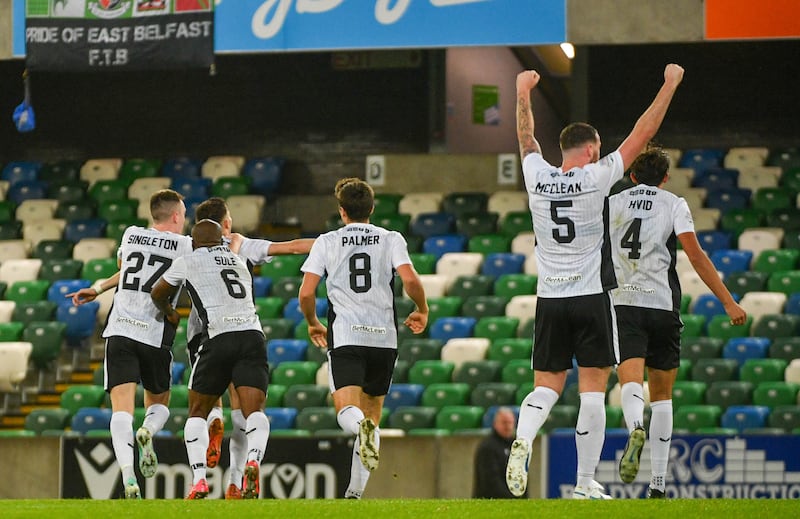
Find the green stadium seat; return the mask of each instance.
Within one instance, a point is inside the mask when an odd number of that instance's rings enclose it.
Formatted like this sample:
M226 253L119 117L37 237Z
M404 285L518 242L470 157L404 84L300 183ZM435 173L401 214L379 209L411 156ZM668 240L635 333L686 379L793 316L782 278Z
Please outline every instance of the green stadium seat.
M790 271L796 268L800 254L800 250L792 249L779 249L775 250L769 249L761 251L755 260L752 268L757 271L771 273L782 271Z
M127 193L128 187L125 182L115 179L117 180L98 180L89 188L88 193L91 198L98 204L111 200L122 200L127 199Z
M769 357L782 359L788 362L796 358L800 358L800 337L780 337L773 340L769 348Z
M681 358L688 359L694 362L701 358L720 358L725 341L723 339L715 337L687 337L681 339Z
M533 372L530 359L511 359L503 368L501 374L501 381L519 384L527 383L533 381Z
M283 407L283 402L284 396L287 391L287 386L280 384L274 384L270 383L268 388L266 404L265 406L268 408Z
M683 429L694 432L701 428L716 427L720 427L720 418L722 414L722 410L719 406L711 405L687 405L676 409L674 413L673 426L676 429Z
M0 200L0 222L10 222L15 220L16 210L16 205L12 201L8 200Z
M532 342L530 339L520 338L510 338L506 339L497 339L493 340L487 352L487 359L500 361L504 367L510 360L518 359L527 360L531 360Z
M473 336L487 338L493 340L506 338L507 339L515 338L520 323L518 318L514 317L498 316L493 316L489 317L483 317L478 320L473 331Z
M477 234L471 236L468 242L467 247L468 252L478 252L487 255L493 253L501 253L510 252L511 238L505 235L499 234Z
M606 429L625 428L624 416L622 408L618 406L607 405L605 406L606 414Z
M22 238L22 230L23 222L14 220L15 221L4 222L0 222L0 240L17 240Z
M442 317L455 317L460 315L460 310L462 306L463 302L462 298L455 296L444 296L442 297L434 297L427 300L429 311L428 322L429 326L439 318Z
M410 253L409 256L415 269L418 274L436 274L436 267L437 257L433 254L419 252L421 253Z
M404 194L394 193L375 193L374 198L374 207L373 216L380 216L384 215L397 214L400 200L403 198Z
M269 277L273 279L292 277L301 277L302 273L300 269L308 255L285 255L274 257L271 262L261 265L260 275L263 277ZM297 297L296 292L294 297Z
M72 259L74 243L66 240L42 240L35 246L32 252L32 257L44 260L63 259Z
M774 209L767 214L766 221L766 227L773 227L782 229L786 231L800 229L800 209L793 207L786 207L784 208L778 208Z
M45 300L39 301L17 303L14 310L12 317L15 322L19 322L26 326L32 322L37 321L49 321L53 319L56 311L57 304L53 302Z
M682 294L680 304L680 313L683 314L688 314L689 312L689 307L692 299L690 295L688 294Z
M408 376L410 369L410 363L407 361L397 359L395 365L392 378L392 383L409 383Z
M758 318L753 327L751 332L754 337L765 337L773 340L780 337L792 337L797 336L800 331L800 316L788 314L766 314Z
M61 408L38 408L32 410L25 418L25 423L24 428L28 431L32 431L40 435L45 431L52 430L64 430L68 423L70 417L70 413L67 409Z
M739 380L748 381L757 384L767 381L783 381L787 362L781 359L764 358L766 359L749 359L745 361L740 370L739 375Z
M283 396L283 407L293 407L299 410L309 407L323 407L327 405L327 401L330 391L328 387L314 384L294 384L287 387L285 394Z
M0 325L0 342L16 342L20 340L25 324L21 322L2 322Z
M480 213L465 213L456 216L455 224L456 226L456 233L465 236L469 239L478 236L487 236L496 233L497 229L497 224L499 216L497 213L482 212ZM484 252L478 250L470 252Z
M259 298L255 298L254 302L257 314L261 320L270 319L282 318L285 303L283 299L279 297L263 297Z
M484 317L497 316L505 316L505 308L508 303L508 298L497 296L488 296L470 296L465 299L461 309L461 315L465 317L472 317L476 319L480 319Z
M315 362L309 361L284 361L275 368L271 374L271 381L277 384L288 386L295 384L315 384L316 373L320 365Z
M183 433L186 421L189 417L189 409L184 407L183 408L170 405L170 414L168 419L164 426L164 430L168 431L177 437L183 437ZM134 427L136 428L140 427L143 420L142 418L142 422L135 420Z
M731 338L745 337L749 336L753 321L752 315L748 315L744 325L732 325L728 316L723 314L714 316L708 325L708 336L719 338L727 342Z
M705 403L705 394L708 387L706 383L698 381L676 381L673 386L672 401L675 409L679 408L685 405L701 405Z
M441 350L443 345L442 341L438 339L422 338L415 337L415 338L406 339L398 343L398 359L409 362L412 365L420 360L440 360L441 356Z
M720 358L710 359L702 358L693 363L691 374L691 380L704 382L710 385L714 382L735 380L739 367L738 361L734 359L728 359Z
M38 279L46 280L52 283L59 280L72 279L77 279L81 277L81 272L83 268L83 262L79 260L69 259L44 259L38 275Z
M295 325L294 330L294 338L299 339L303 339L310 342L310 338L308 334L308 327L307 323L304 319ZM319 317L320 321L327 326L327 318L323 317Z
M15 301L17 304L22 303L38 301L46 299L47 293L50 283L45 280L31 280L29 281L19 281L15 282L6 290L5 299Z
M800 427L800 405L787 405L785 406L778 406L773 409L768 418L768 425L771 427L777 427L793 434L798 434Z
M423 392L421 400L421 405L425 406L441 408L448 405L465 405L468 403L471 391L471 385L464 383L460 383L450 382L448 383L433 383L426 386Z
M441 202L441 208L443 212L451 213L456 216L472 213L485 213L488 203L488 194L484 192L479 192L452 192L445 195Z
M250 187L250 178L245 176L240 176L236 177L219 177L214 182L211 190L212 196L226 198L237 195L245 195L249 193Z
M794 405L798 402L797 397L800 386L797 384L780 381L767 381L757 384L753 394L753 405L767 406L772 409L781 406Z
M55 218L61 219L69 221L76 220L90 219L95 217L95 210L93 201L81 200L76 201L60 201L55 213Z
M558 428L574 428L577 422L578 410L578 406L564 405L554 405L551 410L541 429L542 432L548 432Z
M407 245L407 249L409 253L417 253L422 252L422 248L424 240L425 239L421 236L408 233L404 235Z
M577 382L575 382L566 384L564 389L561 394L556 404L579 406L580 404L580 399L579 386ZM529 392L532 388L532 385L531 388L527 388Z
M38 173L38 180L50 183L66 180L73 181L80 178L80 171L81 163L73 160L62 160L54 162L45 163Z
M441 429L445 429L451 432L462 430L475 429L481 428L481 424L484 412L483 408L479 406L463 405L448 405L441 408L437 414L436 418L435 427Z
M739 431L735 428L723 427L699 427L693 432L703 435L720 436L733 437L739 435Z
M135 219L113 221L108 223L105 230L105 237L110 238L119 243L125 231L128 227L133 226L144 227L145 229L148 225L148 220L144 219L134 218Z
M487 408L494 406L499 406L514 405L517 388L517 384L498 382L483 382L476 385L473 389L470 395L470 401L471 405Z
M477 361L465 361L453 372L453 382L460 383L465 383L473 388L482 383L499 382L502 365L499 361L485 360Z
M737 208L727 210L722 216L720 222L720 229L731 232L738 238L738 235L747 228L762 227L765 221L765 214L762 210L751 208Z
M691 360L682 358L679 362L679 366L677 370L676 381L684 381L689 380L692 371L693 363Z
M467 276L458 276L448 290L448 295L462 298L464 300L469 297L476 296L485 296L491 294L494 282L494 278L486 275L469 275Z
M298 429L314 432L329 430L335 430L339 428L336 415L336 410L332 407L306 407L298 411L294 426Z
M427 387L432 384L443 383L449 383L452 379L452 375L456 365L452 362L437 360L419 360L410 367L409 372L408 379L410 383L421 384Z
M800 270L789 270L785 271L777 271L770 274L767 283L767 291L780 292L789 295L800 292Z
M699 314L681 314L680 318L684 325L681 334L682 339L684 338L702 336L706 321L706 316Z
M144 178L155 177L159 175L160 161L149 159L136 158L126 160L121 166L118 174L118 178L130 186L136 178Z
M407 214L396 213L392 214L373 215L371 218L371 223L380 227L405 234L408 232L411 217Z
M733 405L748 405L752 403L752 395L754 387L753 383L740 381L729 380L727 381L718 381L712 382L706 391L705 396L705 403L711 405L715 405L719 406L723 409Z
M298 297L299 288L302 283L303 278L300 276L292 276L290 277L284 277L273 279L273 282L270 294L273 297L280 297L286 304L290 299Z
M757 291L764 291L767 285L767 281L770 276L769 273L751 270L752 271L738 272L732 273L725 278L724 283L731 293L743 296L748 292Z
M111 221L129 221L137 219L139 201L135 199L126 199L124 200L106 200L99 203L97 214L101 218Z
M403 430L407 432L413 429L427 429L434 428L436 423L436 419L439 409L436 407L414 406L400 406L395 409L389 417L389 423L390 427Z
M102 386L92 385L80 385L71 385L60 395L60 406L68 411L70 417L76 413L80 408L87 407L102 407L106 394Z
M536 295L537 279L537 275L525 274L503 274L496 279L493 288L494 295L509 298L519 295Z
M119 271L118 262L116 258L93 258L95 259L90 259L84 264L81 275L81 279L87 279L93 282L102 279L106 279L111 277Z
M522 232L530 232L533 228L530 211L513 211L506 214L501 220L499 225L499 229L501 233L513 238L513 237Z
M787 208L794 206L794 195L788 190L782 187L764 187L759 189L752 195L751 202L753 209L762 211L768 213L776 209ZM752 227L758 227L758 225Z

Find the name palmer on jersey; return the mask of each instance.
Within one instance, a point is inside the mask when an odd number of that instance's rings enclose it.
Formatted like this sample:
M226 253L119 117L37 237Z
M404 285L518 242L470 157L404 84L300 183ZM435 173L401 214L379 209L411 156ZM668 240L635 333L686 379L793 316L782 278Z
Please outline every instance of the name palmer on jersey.
M355 232L364 233L366 234L348 235L343 235L341 238L341 247L354 246L361 246L380 245L380 236L371 232L371 230L364 227L352 226L347 228L347 232Z

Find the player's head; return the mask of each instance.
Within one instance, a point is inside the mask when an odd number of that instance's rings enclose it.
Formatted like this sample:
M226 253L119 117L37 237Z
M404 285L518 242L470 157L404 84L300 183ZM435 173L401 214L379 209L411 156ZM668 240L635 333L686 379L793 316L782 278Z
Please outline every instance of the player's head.
M184 204L182 195L170 189L164 189L154 192L150 199L150 211L154 225L170 227L171 232L182 232L185 221L185 217L186 209Z
M196 223L192 229L192 234L193 248L208 247L218 246L222 244L222 228L220 224L212 220L205 219Z
M515 430L516 420L513 411L507 407L502 407L497 410L493 422L493 427L497 434L504 438L515 438Z
M660 148L651 148L638 156L634 161L630 168L631 174L631 179L638 184L643 184L653 186L659 186L666 180L669 167L669 159L667 154Z
M568 153L581 152L586 154L588 159L587 163L597 162L600 157L600 136L596 129L587 123L577 122L570 124L561 131L559 139L559 143L562 153Z
M217 197L212 197L198 205L195 210L195 218L196 222L206 219L219 223L222 227L223 231L223 235L229 235L232 227L232 219L227 205L224 199Z
M338 181L335 187L335 195L340 207L344 212L347 219L357 222L367 222L374 208L374 193L372 188L369 184L362 180L357 178L345 178Z

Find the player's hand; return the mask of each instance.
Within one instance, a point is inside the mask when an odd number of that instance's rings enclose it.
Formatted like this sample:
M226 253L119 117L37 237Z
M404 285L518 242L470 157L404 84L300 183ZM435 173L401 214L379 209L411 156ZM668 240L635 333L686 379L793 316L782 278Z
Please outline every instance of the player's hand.
M540 79L539 73L534 70L528 70L521 72L517 75L516 84L517 91L529 91L536 87Z
M319 323L309 324L308 327L308 331L311 342L318 348L323 348L327 347L327 329L322 323L318 322Z
M747 320L747 315L745 310L739 305L737 303L733 303L730 308L726 307L725 309L730 319L730 323L733 325L744 325Z
M676 64L668 64L665 68L664 75L665 83L671 83L677 86L682 80L684 73L684 69L680 66Z
M79 306L89 302L93 301L97 298L98 294L94 289L90 288L82 288L75 292L69 293L65 295L65 298L71 298L74 306Z
M179 325L180 319L180 314L173 308L171 311L165 314L165 319L173 325L177 327Z
M427 325L428 319L428 314L414 311L405 319L404 323L413 333L418 334L422 333L425 329Z

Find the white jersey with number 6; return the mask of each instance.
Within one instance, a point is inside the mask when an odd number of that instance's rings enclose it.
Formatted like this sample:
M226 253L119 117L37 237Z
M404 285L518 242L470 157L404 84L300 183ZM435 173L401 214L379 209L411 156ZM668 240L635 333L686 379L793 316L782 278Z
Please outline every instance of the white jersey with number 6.
M262 331L259 319L256 313L252 293L252 278L245 261L224 245L212 247L202 247L183 257L176 259L164 275L164 280L172 286L178 286L185 281L186 287L203 327L210 339L222 333L251 330Z
M171 265L175 259L192 251L191 237L131 225L124 233L118 251L118 258L120 262L120 278L103 337L123 336L154 347L171 346L175 333L165 333L163 316L156 308L150 296L150 291L155 283Z
M396 267L411 263L406 242L400 233L365 223L351 223L337 230L326 233L317 238L301 270L321 276L327 275L327 294L329 301L329 348L348 345L397 348L397 326L395 321L393 284Z
M614 264L619 286L613 293L614 304L674 311L680 311L681 292L676 269L676 236L686 232L694 232L692 216L686 201L670 192L649 185L638 185L609 197L610 217L610 233L614 255Z
M624 172L622 156L616 151L595 162L566 172L546 162L540 153L531 153L523 160L523 174L531 211L536 244L535 252L538 270L537 296L547 298L558 298L597 294L614 288L615 282L607 231L607 196L614 183L622 178Z

